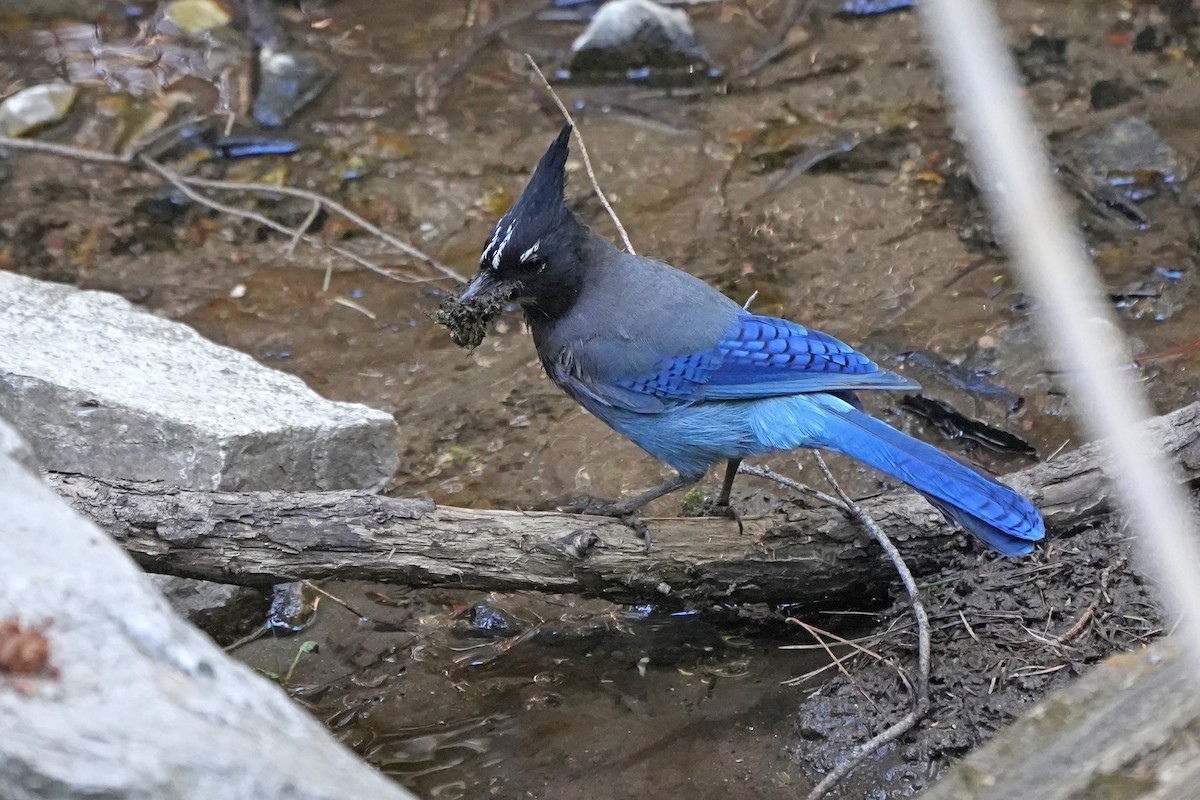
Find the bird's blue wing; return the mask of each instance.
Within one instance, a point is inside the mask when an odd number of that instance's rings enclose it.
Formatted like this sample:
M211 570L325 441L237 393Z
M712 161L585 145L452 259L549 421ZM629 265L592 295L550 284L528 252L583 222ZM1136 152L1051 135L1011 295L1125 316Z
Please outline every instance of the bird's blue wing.
M613 394L636 398L655 398L662 404L702 402L708 400L741 400L803 393L851 391L862 389L894 389L917 388L913 381L881 368L864 355L830 335L781 319L743 313L715 346L709 350L664 358L654 371L618 379L609 386ZM633 411L640 402L627 405Z

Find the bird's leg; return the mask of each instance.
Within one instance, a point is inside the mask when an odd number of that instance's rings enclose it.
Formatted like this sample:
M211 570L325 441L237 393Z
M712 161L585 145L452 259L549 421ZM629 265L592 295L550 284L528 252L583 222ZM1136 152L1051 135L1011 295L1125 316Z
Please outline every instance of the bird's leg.
M677 475L660 484L630 498L612 503L603 511L595 511L589 509L589 513L599 513L611 516L624 517L629 515L656 499L686 486L696 483L698 479Z
M727 460L726 470L721 491L715 505L715 509L723 509L724 513L736 522L740 533L744 533L744 529L741 516L730 504L730 497L733 484L742 460L738 458L732 458Z
M647 553L651 549L651 535L649 529L634 513L652 501L676 490L695 483L700 479L677 475L660 484L639 494L621 501L609 502L598 501L588 497L584 503L572 503L563 510L576 513L616 517L625 525L635 531L645 543Z
M738 458L733 458L727 460L727 465L721 492L716 502L716 506L721 507L725 507L729 506L732 487L739 467L742 459Z

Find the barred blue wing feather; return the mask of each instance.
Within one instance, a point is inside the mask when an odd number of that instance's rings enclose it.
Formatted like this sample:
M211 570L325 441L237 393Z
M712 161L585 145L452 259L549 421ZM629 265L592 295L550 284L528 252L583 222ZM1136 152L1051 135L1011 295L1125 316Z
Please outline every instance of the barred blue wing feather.
M678 403L689 403L707 400L740 400L804 393L850 391L861 389L917 389L915 382L880 367L864 355L830 335L777 318L743 314L722 337L716 346L706 351L672 356L662 361L654 371L622 378L614 382L614 388Z

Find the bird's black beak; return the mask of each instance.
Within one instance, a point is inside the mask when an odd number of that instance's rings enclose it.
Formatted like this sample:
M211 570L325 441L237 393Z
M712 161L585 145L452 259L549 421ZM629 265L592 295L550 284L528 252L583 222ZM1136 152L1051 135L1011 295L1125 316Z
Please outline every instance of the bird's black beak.
M464 302L476 297L487 293L495 284L490 275L484 271L480 271L471 281L461 293L458 298L459 302Z

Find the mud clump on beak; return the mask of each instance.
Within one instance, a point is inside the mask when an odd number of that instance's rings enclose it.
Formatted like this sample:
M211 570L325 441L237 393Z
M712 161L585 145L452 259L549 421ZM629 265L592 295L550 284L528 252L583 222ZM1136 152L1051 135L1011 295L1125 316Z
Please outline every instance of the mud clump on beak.
M473 349L481 343L487 334L489 323L508 308L509 302L516 290L512 284L502 284L471 294L463 301L457 296L449 296L444 299L437 310L427 315L436 323L444 326L449 330L452 341L460 347Z

